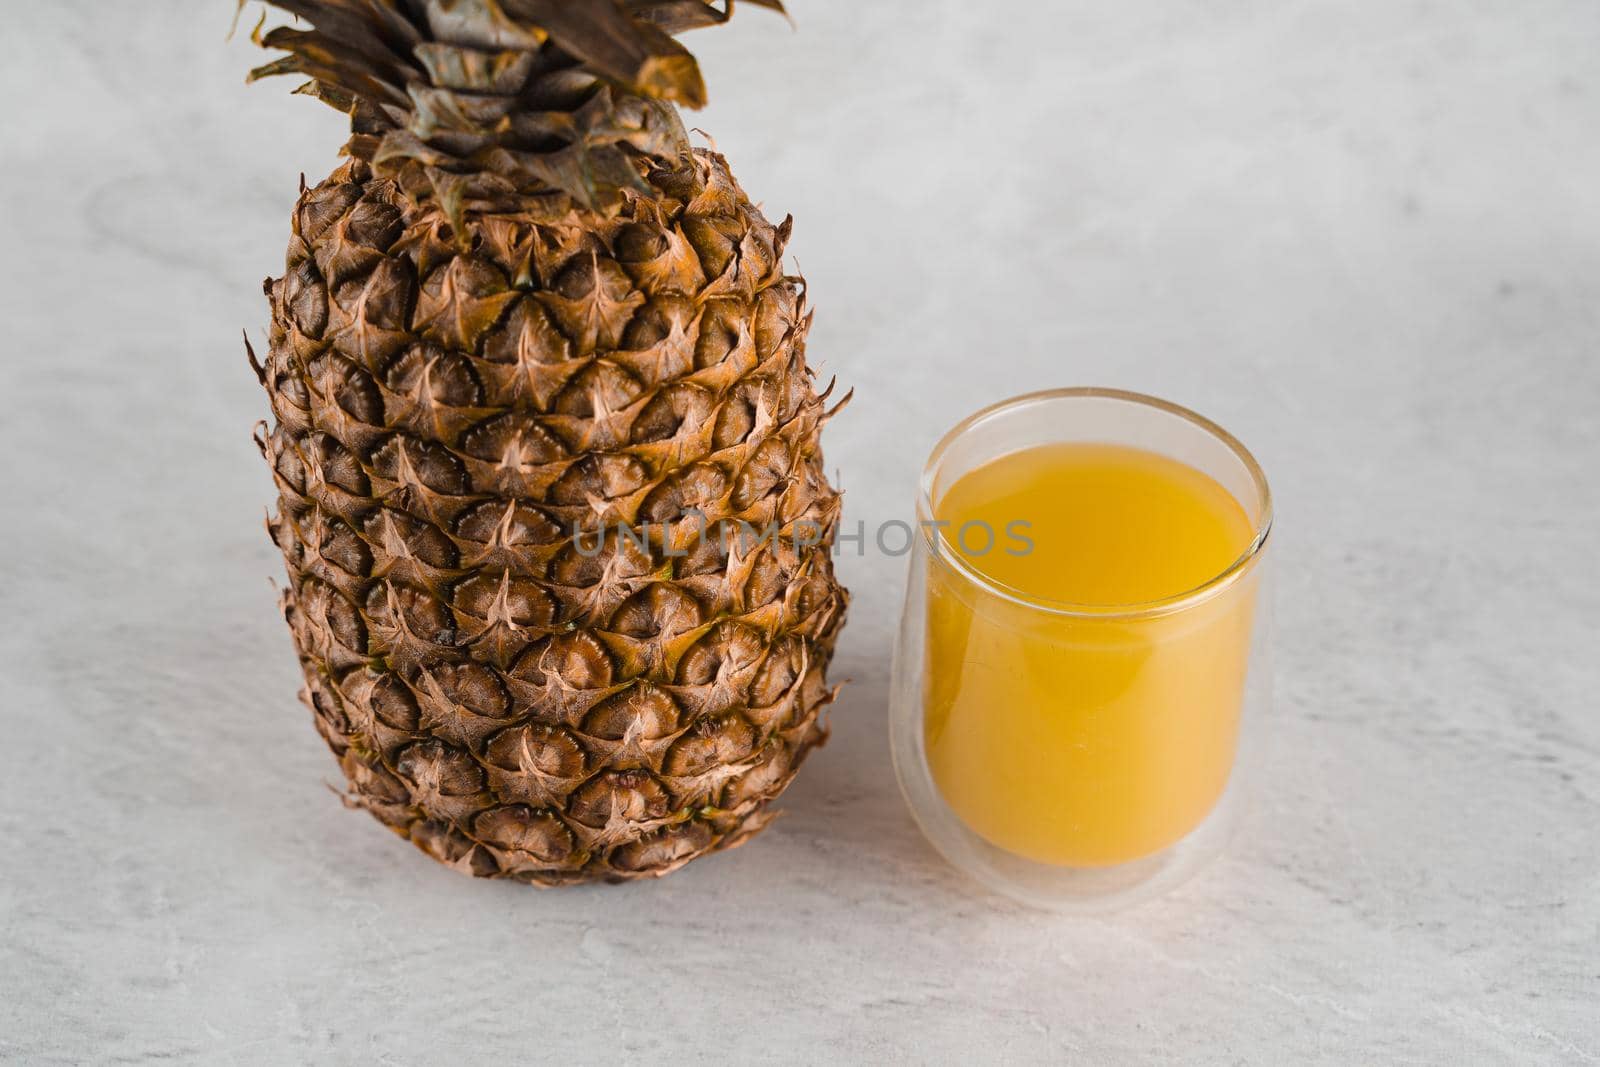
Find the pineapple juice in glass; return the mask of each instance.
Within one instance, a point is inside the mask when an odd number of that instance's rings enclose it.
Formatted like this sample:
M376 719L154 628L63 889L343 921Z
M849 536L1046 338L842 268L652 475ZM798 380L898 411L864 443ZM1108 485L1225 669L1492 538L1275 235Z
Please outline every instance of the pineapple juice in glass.
M1271 508L1265 479L1252 456L1226 432L1195 414L1153 398L1111 390L1073 389L1025 396L980 412L946 435L929 460L918 499L922 533L915 546L892 691L891 728L897 771L913 812L930 839L954 864L1013 897L1045 906L1094 911L1169 888L1215 854L1233 823L1256 749L1265 695L1260 589Z

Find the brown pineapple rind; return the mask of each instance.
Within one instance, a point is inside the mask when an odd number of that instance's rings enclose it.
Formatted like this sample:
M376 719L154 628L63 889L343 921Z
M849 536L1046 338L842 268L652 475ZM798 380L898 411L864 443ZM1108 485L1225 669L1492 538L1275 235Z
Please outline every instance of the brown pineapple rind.
M565 199L544 214L457 209L403 188L404 171L353 159L299 199L284 277L267 283L272 309L271 351L261 371L276 422L260 439L281 493L269 530L287 559L285 610L307 679L306 699L349 781L349 799L442 862L469 873L547 885L656 876L758 831L806 754L825 739L826 671L847 602L829 559L840 503L824 474L818 436L828 413L804 360L804 284L780 267L789 224L773 227L739 190L720 155L702 150L677 162L639 165L646 192L626 191L604 212Z

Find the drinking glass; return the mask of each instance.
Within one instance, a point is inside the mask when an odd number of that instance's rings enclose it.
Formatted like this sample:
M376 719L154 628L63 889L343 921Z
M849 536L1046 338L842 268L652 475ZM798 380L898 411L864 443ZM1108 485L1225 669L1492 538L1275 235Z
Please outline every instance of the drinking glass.
M1266 548L1273 514L1268 484L1259 464L1239 441L1213 422L1174 404L1133 392L1075 387L1025 395L988 407L958 424L935 447L921 476L905 603L891 680L890 731L896 773L910 810L927 838L950 863L1000 893L1035 906L1082 912L1109 910L1166 892L1219 853L1238 821L1262 752L1269 697ZM951 531L934 522L943 495L961 476L998 456L1063 441L1131 446L1172 458L1208 476L1236 499L1251 524L1252 537L1238 558L1200 584L1159 600L1125 605L1068 604L1047 600L990 580L956 550Z

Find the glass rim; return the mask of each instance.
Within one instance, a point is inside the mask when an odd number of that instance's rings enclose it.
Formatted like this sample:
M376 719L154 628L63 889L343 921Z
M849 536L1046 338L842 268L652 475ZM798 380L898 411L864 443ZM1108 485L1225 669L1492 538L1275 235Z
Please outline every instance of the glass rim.
M1219 424L1185 407L1147 394L1115 388L1085 386L1048 389L1022 394L991 404L964 418L942 436L928 456L919 479L917 511L923 538L936 560L973 585L1021 607L1057 615L1100 620L1134 618L1175 613L1212 598L1250 571L1265 549L1273 524L1273 501L1265 473L1249 449ZM1245 467L1261 503L1253 537L1242 553L1222 570L1189 589L1161 598L1123 604L1084 604L1041 597L993 579L969 564L933 520L932 492L935 476L952 445L987 421L1021 407L1053 400L1100 399L1131 403L1183 419L1224 444Z

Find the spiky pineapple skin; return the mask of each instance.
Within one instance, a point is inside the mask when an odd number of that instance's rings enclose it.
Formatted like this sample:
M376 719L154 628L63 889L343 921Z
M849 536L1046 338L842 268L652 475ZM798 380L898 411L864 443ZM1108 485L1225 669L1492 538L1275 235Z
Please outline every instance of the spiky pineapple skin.
M444 212L354 158L298 200L284 277L266 283L272 311L270 354L258 368L275 420L258 438L280 492L269 528L287 563L284 609L306 679L304 697L349 783L348 799L445 864L471 874L548 885L657 876L760 830L804 757L827 736L822 711L835 695L824 678L848 601L829 558L840 500L824 475L819 437L828 412L804 360L804 283L781 270L789 222L773 227L736 185L721 155L701 150L679 165L648 170L653 196L630 194L604 213L567 205L551 215Z

